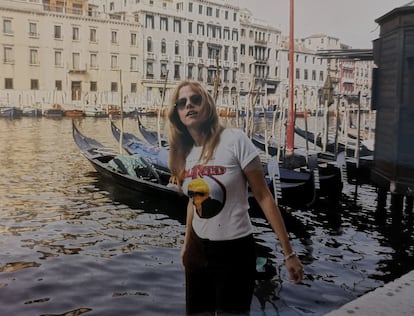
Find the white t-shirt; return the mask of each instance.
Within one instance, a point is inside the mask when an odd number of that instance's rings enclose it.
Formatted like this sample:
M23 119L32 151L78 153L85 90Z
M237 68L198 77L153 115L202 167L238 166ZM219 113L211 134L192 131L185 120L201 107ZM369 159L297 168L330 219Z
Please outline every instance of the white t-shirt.
M228 128L222 132L220 141L213 158L205 165L201 165L199 159L202 148L194 146L186 160L186 173L183 185L184 193L193 197L194 205L194 215L192 225L194 230L199 237L214 240L229 240L243 237L253 232L248 210L249 208L248 197L247 180L244 175L243 170L259 153L243 131L233 128Z

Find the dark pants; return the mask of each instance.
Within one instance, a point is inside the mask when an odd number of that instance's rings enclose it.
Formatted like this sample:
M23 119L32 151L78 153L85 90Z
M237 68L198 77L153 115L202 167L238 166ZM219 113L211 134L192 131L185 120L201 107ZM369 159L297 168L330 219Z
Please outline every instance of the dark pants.
M189 247L187 251L187 255L184 259L186 274L186 302L187 314L194 314L206 312L212 312L241 313L248 314L250 310L250 306L254 290L256 265L255 246L253 236L251 235L239 239L227 241L213 241L201 239L193 232L189 240Z

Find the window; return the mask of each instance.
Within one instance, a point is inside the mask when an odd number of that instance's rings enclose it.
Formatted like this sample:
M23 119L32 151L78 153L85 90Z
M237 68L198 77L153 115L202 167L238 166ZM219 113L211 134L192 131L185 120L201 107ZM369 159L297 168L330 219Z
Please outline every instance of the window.
M61 67L62 65L62 51L55 51L54 56L54 63L55 67Z
M131 83L131 88L130 89L131 93L136 93L137 91L137 83Z
M228 55L229 47L228 46L224 46L224 60L227 61L228 61Z
M203 81L203 67L204 66L200 65L198 67L198 76L197 80L201 82Z
M118 83L116 82L111 82L111 92L117 92L118 90Z
M62 81L60 80L56 80L55 83L55 89L58 91L62 91Z
M204 25L202 23L198 23L197 26L197 35L201 35L204 36Z
M97 30L95 28L91 28L89 34L89 41L93 43L97 43Z
M238 56L237 47L233 47L233 61L236 62L238 61Z
M111 69L113 70L117 70L118 68L118 56L116 55L111 55Z
M188 23L188 33L191 34L193 33L193 23L194 22L190 21Z
M32 37L38 37L37 28L37 23L31 22L29 22L29 36Z
M165 63L161 63L161 69L160 78L164 79L165 78L166 78L168 70L167 72L167 64Z
M7 89L13 89L13 79L11 78L5 78L4 84L4 88Z
M190 13L191 12L193 11L193 3L190 2L189 5L188 9Z
M193 79L193 65L189 65L188 68L188 69L187 79L191 79L189 80Z
M160 30L168 31L168 18L166 17L160 17Z
M135 33L131 33L130 36L130 45L133 46L137 46L137 34Z
M228 20L228 13L229 13L226 9L225 14L225 20Z
M91 81L90 84L90 91L95 92L97 91L97 82L95 81Z
M212 16L213 9L211 8L213 7L207 7L206 14L208 16Z
M175 41L175 55L179 55L179 41Z
M112 32L111 30L111 43L114 44L118 44L118 32L113 30Z
M230 40L230 30L228 28L224 28L223 33L223 39Z
M298 68L296 68L296 79L300 79L300 69Z
M174 65L174 79L176 80L180 80L180 65L176 65L178 64Z
M319 77L319 81L323 81L324 80L324 76L323 71L320 71Z
M32 79L31 78L30 83L31 90L39 90L39 83L38 79Z
M146 75L147 78L152 79L154 75L153 70L153 64L152 62L148 62L147 64Z
M137 71L137 57L135 56L131 56L130 61L130 70L133 71Z
M304 80L308 80L308 71L306 68L304 71Z
M188 43L188 56L192 56L193 58L194 54L194 51L193 40L189 40Z
M79 41L80 37L79 36L79 27L73 27L72 30L72 40L75 41Z
M97 53L93 52L95 53L90 53L90 68L93 69L98 69L97 57Z
M13 52L13 48L8 46L5 46L4 49L4 63L13 63L14 61Z
M316 70L312 70L312 80L316 80Z
M217 8L216 11L216 18L219 18L220 14L218 13L220 13L220 9Z
M55 25L54 28L54 38L57 39L62 39L62 29L60 25Z
M6 34L13 34L12 27L12 20L10 19L3 19L3 33Z
M232 32L232 39L233 41L237 41L239 40L238 37L238 32L235 28Z
M152 47L152 39L153 38L149 37L147 39L147 52L152 52L153 48Z
M31 48L29 54L30 61L29 59L30 66L31 65L37 65L39 64L38 55L38 50L34 48Z
M76 53L72 53L72 69L77 70L81 69L80 68L80 53L78 53L74 52Z
M198 42L198 57L201 58L202 58L203 48L203 44L202 42Z
M75 100L77 101L81 100L82 92L82 82L80 81L72 81L71 84L71 98L74 102Z
M176 32L181 33L181 21L179 20L174 20L174 27L173 31Z
M56 1L56 12L63 12L64 6L64 2L62 1Z
M145 23L145 27L150 29L154 29L154 16L150 15L146 15Z
M81 15L82 13L82 4L78 4L72 3L72 10L73 14L76 14Z
M203 11L203 6L201 5L199 5L199 14L201 15Z

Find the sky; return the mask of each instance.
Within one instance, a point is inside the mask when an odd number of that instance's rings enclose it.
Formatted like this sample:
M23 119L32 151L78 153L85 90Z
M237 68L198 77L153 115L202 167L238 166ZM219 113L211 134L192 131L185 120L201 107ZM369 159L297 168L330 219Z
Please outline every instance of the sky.
M379 37L379 26L375 20L394 9L410 2L412 0L294 0L294 37L299 38L322 33L334 37L339 38L341 43L349 45L353 48L367 49L372 48L372 41ZM271 25L281 30L283 35L288 36L289 30L290 0L225 0L225 2L249 9L253 14L254 17L265 21Z

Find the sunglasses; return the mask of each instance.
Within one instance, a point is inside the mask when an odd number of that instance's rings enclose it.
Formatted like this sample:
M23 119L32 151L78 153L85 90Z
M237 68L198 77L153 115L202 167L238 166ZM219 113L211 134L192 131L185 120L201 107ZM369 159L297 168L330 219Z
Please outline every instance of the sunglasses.
M201 105L202 100L202 96L197 94L189 97L190 103L197 106ZM179 99L175 102L175 106L179 109L183 109L186 106L188 98L182 98L180 99Z
M202 192L188 191L188 196L191 198L195 197L196 196L203 197L207 194Z

